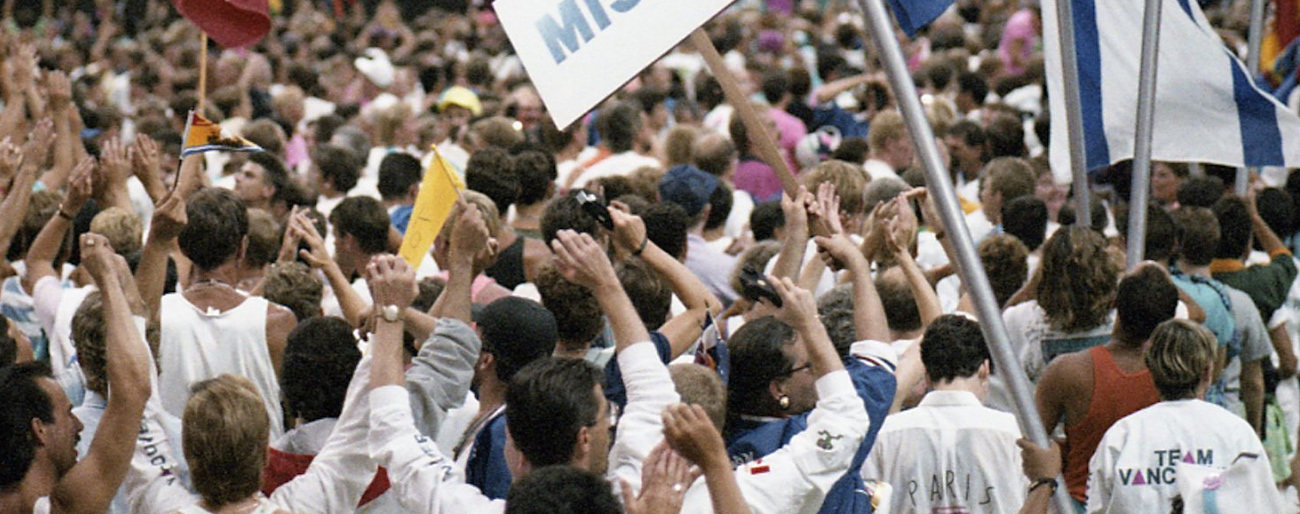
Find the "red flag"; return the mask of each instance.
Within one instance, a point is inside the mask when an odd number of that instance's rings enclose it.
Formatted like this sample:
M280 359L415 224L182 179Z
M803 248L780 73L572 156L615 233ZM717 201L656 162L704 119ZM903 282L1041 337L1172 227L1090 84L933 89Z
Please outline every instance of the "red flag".
M270 30L270 22L268 0L171 0L173 4L182 15L194 23L216 42L226 48L237 48L255 43L264 37Z

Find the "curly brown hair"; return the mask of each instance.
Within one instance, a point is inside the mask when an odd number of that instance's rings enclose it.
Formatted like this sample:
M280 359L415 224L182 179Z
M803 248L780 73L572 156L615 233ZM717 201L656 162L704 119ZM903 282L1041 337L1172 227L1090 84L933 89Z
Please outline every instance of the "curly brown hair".
M1108 321L1111 308L1116 295L1120 268L1108 249L1108 243L1104 236L1090 227L1072 226L1059 229L1044 245L1041 267L1038 271L1041 276L1036 292L1037 301L1046 313L1047 320L1053 329L1063 331L1078 331L1100 326Z
M567 349L579 348L595 339L605 327L600 307L591 291L584 286L567 281L552 264L545 264L534 281L541 297L541 304L553 313L556 319L560 344Z

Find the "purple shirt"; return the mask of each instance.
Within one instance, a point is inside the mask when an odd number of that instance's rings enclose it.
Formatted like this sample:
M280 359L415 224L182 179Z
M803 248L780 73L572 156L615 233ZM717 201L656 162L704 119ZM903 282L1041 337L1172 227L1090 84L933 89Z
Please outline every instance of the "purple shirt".
M734 182L736 188L749 193L754 199L756 203L780 198L782 191L781 184L773 168L757 158L747 157L742 157L735 171Z

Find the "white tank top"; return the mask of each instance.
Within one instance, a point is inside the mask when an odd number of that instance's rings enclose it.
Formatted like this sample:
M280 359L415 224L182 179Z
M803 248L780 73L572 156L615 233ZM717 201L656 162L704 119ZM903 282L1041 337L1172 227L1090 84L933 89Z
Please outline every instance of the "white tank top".
M239 375L250 379L260 392L268 411L272 440L283 434L283 416L280 404L281 392L266 342L266 324L268 301L260 297L249 297L233 309L223 312L212 309L203 312L178 293L164 295L161 302L160 393L164 410L181 417L189 397L191 384L223 374Z

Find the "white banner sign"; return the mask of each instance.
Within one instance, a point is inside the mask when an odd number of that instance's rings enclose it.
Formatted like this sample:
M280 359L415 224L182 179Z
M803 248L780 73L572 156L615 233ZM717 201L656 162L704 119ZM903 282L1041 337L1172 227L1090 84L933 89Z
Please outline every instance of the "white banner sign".
M558 127L564 127L576 120L726 7L735 0L497 0L493 5L509 38Z

